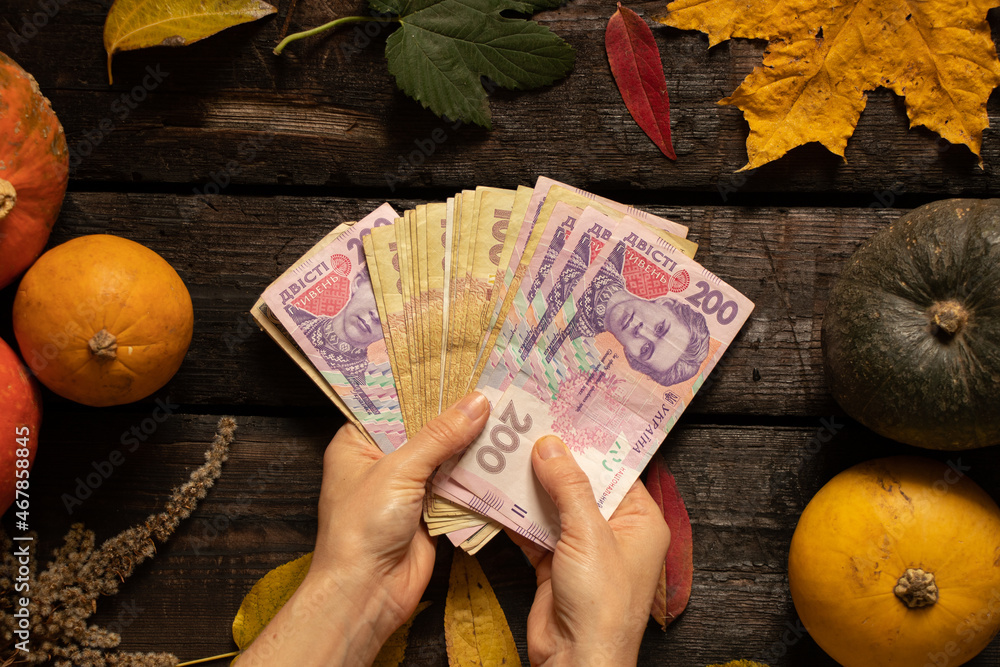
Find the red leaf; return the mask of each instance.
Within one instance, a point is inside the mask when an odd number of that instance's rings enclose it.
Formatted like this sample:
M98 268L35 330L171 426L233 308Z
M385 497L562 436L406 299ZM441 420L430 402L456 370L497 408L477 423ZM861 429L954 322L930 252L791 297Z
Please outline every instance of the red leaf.
M622 6L619 1L617 10L607 25L605 37L606 49L612 72L626 106L639 126L668 158L677 160L671 141L668 94L659 51L656 45L652 32L643 19L632 10Z
M653 499L662 511L671 533L671 539L664 566L654 599L651 615L664 629L684 611L689 599L692 585L693 569L692 533L689 516L684 503L678 492L674 478L660 456L655 456L648 468L646 487Z

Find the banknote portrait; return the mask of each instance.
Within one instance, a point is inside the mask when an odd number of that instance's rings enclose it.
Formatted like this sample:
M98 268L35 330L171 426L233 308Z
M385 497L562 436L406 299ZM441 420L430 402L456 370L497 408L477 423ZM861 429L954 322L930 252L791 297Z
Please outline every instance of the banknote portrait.
M341 372L353 387L365 387L365 375L369 362L368 347L383 339L383 332L368 270L361 269L351 282L350 296L341 309L333 315L316 315L297 307L287 307L286 310L302 333L331 367Z
M631 367L661 385L667 387L687 381L698 373L710 350L710 333L705 317L685 303L669 295L652 296L633 293L627 288L624 272L626 246L620 244L611 254L591 283L576 301L576 312L565 333L565 338L594 337L603 332L611 333L622 347L627 361ZM590 244L580 243L574 251L561 275L554 297L557 301L569 298L573 287L589 265Z

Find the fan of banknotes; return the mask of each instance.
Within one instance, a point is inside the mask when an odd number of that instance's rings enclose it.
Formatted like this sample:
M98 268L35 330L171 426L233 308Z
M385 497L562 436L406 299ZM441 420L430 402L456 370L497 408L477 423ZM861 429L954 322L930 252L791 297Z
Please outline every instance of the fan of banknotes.
M531 472L530 453L536 439L554 432L566 442L589 477L602 514L610 516L747 319L754 303L693 260L697 248L682 225L543 177L534 186L511 190L483 187L399 213L385 203L363 219L338 226L266 289L252 311L257 322L281 345L376 446L390 453L434 416L475 388L491 401L491 416L481 436L460 456L438 469L425 502L424 517L432 534L447 534L451 541L473 554L505 526L551 550L560 534L556 509Z

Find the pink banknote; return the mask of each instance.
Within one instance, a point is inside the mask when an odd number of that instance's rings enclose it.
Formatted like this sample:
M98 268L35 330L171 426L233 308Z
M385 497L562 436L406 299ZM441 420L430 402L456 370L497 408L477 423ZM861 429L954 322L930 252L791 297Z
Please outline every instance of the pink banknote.
M330 243L328 247L293 269L285 279L275 282L263 293L264 300L301 349L360 421L384 452L392 452L406 440L401 411L361 239L375 226L391 225L397 214L388 204L384 204Z
M533 347L505 392L493 403L492 415L482 434L447 474L452 482L474 494L517 531L552 549L560 533L555 507L532 473L530 454L533 443L544 434L556 433L566 442L589 477L602 514L609 517L750 315L754 305L746 297L651 232L647 227L626 218L614 231L619 241L602 249L599 258L591 262L590 247L579 246L563 267L555 288L566 286L566 302Z

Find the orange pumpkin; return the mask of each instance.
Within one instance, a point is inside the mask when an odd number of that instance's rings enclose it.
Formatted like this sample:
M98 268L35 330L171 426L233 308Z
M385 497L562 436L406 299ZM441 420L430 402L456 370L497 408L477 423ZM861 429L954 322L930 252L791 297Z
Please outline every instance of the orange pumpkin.
M4 340L0 339L0 425L0 431L9 444L0 448L0 516L15 502L18 480L29 479L21 484L21 488L30 487L30 469L36 454L42 414L41 396L38 387L15 353ZM22 494L17 509L23 512L29 511L29 499Z
M1000 508L983 490L963 474L962 468L916 457L894 457L862 463L837 475L817 493L804 510L792 539L789 560L789 583L794 604L806 630L827 653L845 667L910 667L926 665L962 665L980 652L1000 629Z
M155 252L135 242L111 235L96 235L77 238L48 251L30 269L21 281L14 303L13 326L23 357L42 383L60 396L91 406L119 405L142 399L163 386L178 370L189 346L193 330L193 310L189 293L175 270Z
M36 259L44 247L59 213L68 181L69 157L64 132L48 100L42 95L34 78L4 54L0 53L0 288L7 285Z

